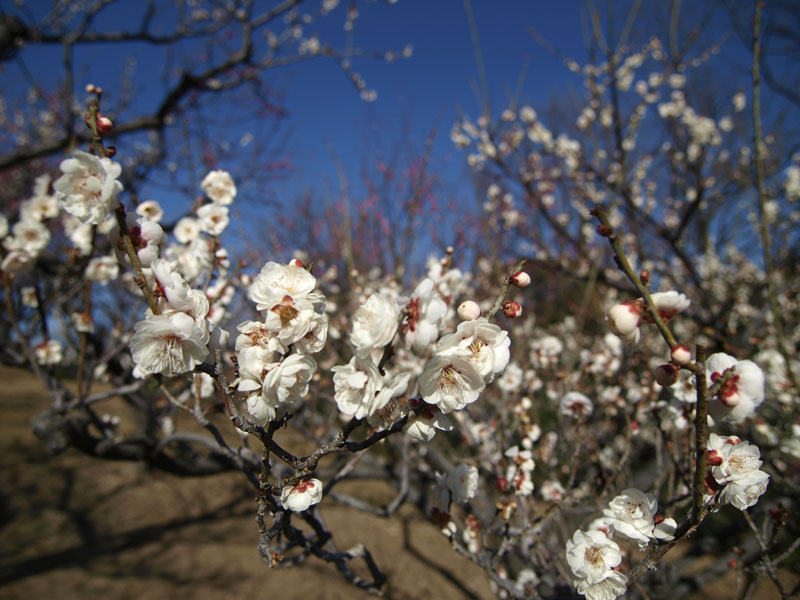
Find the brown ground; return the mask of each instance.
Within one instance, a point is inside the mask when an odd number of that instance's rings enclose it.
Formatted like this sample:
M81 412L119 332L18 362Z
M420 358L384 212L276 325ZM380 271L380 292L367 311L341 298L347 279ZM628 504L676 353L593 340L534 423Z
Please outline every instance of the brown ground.
M0 367L0 411L3 434L0 438L0 599L18 599L207 599L270 598L277 593L282 600L353 599L373 597L347 584L333 566L312 558L304 565L289 569L269 569L257 555L253 492L241 474L233 473L203 478L181 478L145 469L138 464L97 460L72 450L50 458L30 430L28 420L48 403L35 380L26 372ZM415 509L405 506L393 520L381 519L326 501L320 512L343 550L362 540L389 577L385 597L400 599L435 598L493 598L486 576L477 567L451 550L445 538ZM375 485L368 490L369 495L388 493ZM355 495L359 491L351 487L345 491Z
M93 459L72 450L50 458L30 430L28 419L48 405L40 386L27 372L0 367L0 599L114 600L119 599L254 599L278 597L282 600L355 600L373 597L347 584L333 566L313 558L301 566L288 569L269 569L257 555L253 492L241 474L234 473L202 478L181 478L143 468L140 464ZM383 519L341 506L327 499L320 509L327 526L332 530L341 550L363 541L389 578L384 596L395 600L427 599L494 598L484 572L455 553L435 527L414 508L405 505L393 519ZM376 503L389 501L393 493L379 482L342 484L340 490ZM737 588L736 573L732 572L687 600L734 598ZM779 598L773 585L764 578L755 594L757 600ZM797 574L782 570L781 577L789 589L797 582ZM675 559L682 549L678 546L668 558ZM125 409L116 405L117 415Z

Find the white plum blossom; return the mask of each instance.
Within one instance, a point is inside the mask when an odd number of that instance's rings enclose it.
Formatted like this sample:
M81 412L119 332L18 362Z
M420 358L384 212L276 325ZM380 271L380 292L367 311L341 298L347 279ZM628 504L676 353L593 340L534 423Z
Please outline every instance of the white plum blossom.
M560 402L560 411L562 415L578 418L587 419L593 412L593 403L587 396L579 392L573 391L564 395Z
M188 244L197 238L200 233L200 227L196 219L191 217L182 217L176 224L173 231L176 239L183 244Z
M265 312L265 326L277 335L283 345L288 347L305 339L310 333L309 345L312 352L320 349L324 344L327 331L327 317L324 313L324 302L313 302L308 297L295 300L287 294L282 301ZM314 328L321 330L315 333Z
M461 464L448 474L447 479L447 486L450 492L453 503L461 503L474 497L478 487L478 469L473 466L465 464Z
M140 203L136 208L136 214L146 220L153 221L157 223L161 221L164 213L159 203L153 200L148 200Z
M78 219L66 213L61 220L66 234L72 243L82 256L87 256L91 254L93 249L92 230L93 229L91 225L83 223Z
M164 232L160 225L153 221L148 221L141 217L137 219L135 214L127 214L126 222L131 240L139 261L142 267L148 267L160 256L160 246L164 237ZM114 228L111 233L111 238L118 260L126 265L130 263L121 234L118 228Z
M578 529L566 545L566 555L568 564L573 576L573 583L578 591L590 600L610 600L617 597L625 592L627 579L622 573L612 570L622 562L622 556L618 545L603 532L598 530L583 531Z
M37 220L24 220L16 223L13 227L11 236L7 236L3 241L4 247L8 250L19 250L35 256L41 252L47 245L51 237L50 232L46 226L41 222Z
M209 303L205 293L201 290L192 289L184 280L177 270L176 263L162 259L157 259L150 265L156 283L159 301L162 313L170 311L181 311L190 315L200 323L205 319L209 310Z
M382 407L377 405L375 401L381 384L382 378L376 366L369 357L363 359L355 355L347 365L331 367L335 391L334 398L341 413L351 415L358 419L363 419Z
M412 293L408 306L408 315L405 325L406 329L405 336L407 347L411 348L416 352L421 354L425 352L426 348L438 338L441 323L447 312L447 305L434 290L434 281L427 278L420 282Z
M34 348L34 355L38 364L43 365L51 366L59 364L63 358L63 347L59 341L51 339L38 344Z
M260 426L276 418L278 406L300 400L308 391L310 381L316 370L316 363L313 358L307 355L292 354L280 363L271 368L264 376L260 394L253 394L247 400L247 409ZM239 391L251 391L246 388L240 383Z
M444 431L452 431L454 427L452 421L435 406L427 404L417 411L416 416L411 421L406 430L406 434L412 439L418 441L431 441L435 435L437 430ZM416 407L424 402L419 399L413 399L411 402L412 407Z
M118 196L124 186L117 180L121 173L121 166L107 158L99 158L79 150L73 150L71 157L61 162L60 169L63 175L52 184L62 208L85 223L97 225L104 222L118 206Z
M744 510L755 504L760 496L765 492L769 481L769 475L758 468L763 464L760 458L760 450L755 446L735 436L722 437L713 433L709 435L707 457L711 477L705 481L712 487L709 491L713 493L721 488L719 499L722 504L730 503L740 510Z
M498 326L481 317L474 320L461 322L458 326L456 332L443 337L439 341L436 346L436 354L444 356L458 356L466 359L475 366L487 384L494 380L495 376L504 370L510 359L510 340L506 331L501 330Z
M382 348L391 342L398 328L399 309L397 303L392 299L382 294L372 294L364 304L360 306L353 317L352 332L350 338L351 343L355 346L357 356L364 357L370 354L372 350Z
M749 360L737 361L734 357L724 353L716 353L707 358L706 365L706 373L709 388L721 377L726 376L724 382L709 402L709 413L714 419L730 422L740 422L752 414L759 405L764 401L765 391L765 379L763 371L753 362Z
M228 207L213 203L202 205L197 211L199 229L215 237L221 235L230 222L228 214Z
M313 478L306 478L299 481L293 486L286 486L282 489L280 501L283 508L294 512L302 512L321 501L323 493L323 484L319 479Z
M201 183L201 187L208 197L217 205L228 205L232 203L237 193L237 189L230 175L227 171L219 170L213 170L207 174Z
M316 278L303 267L291 265L283 265L273 262L267 262L254 280L248 291L248 298L256 303L257 310L268 310L283 303L285 295L295 301L302 298L307 298L314 302L322 300L321 294L313 293L316 283Z
M93 257L89 262L83 274L87 280L102 284L104 285L117 278L119 274L119 264L114 256Z
M604 519L609 528L627 538L639 542L640 547L647 545L653 538L654 521L658 505L656 498L651 494L646 494L635 488L630 488L625 490L619 495L615 497L603 511Z
M590 583L586 580L579 580L574 582L577 592L589 600L613 600L625 594L627 587L627 576L615 570L610 570L605 578L596 583Z
M167 315L152 315L136 324L134 334L130 342L132 356L135 364L134 375L141 378L156 373L172 376L193 370L196 365L202 363L208 354L209 332L205 326L201 326L190 316L182 312L177 312Z
M419 379L419 386L420 394L427 403L437 405L440 410L446 414L463 408L476 400L485 387L484 379L472 362L458 356L451 355L447 356L437 355L429 361Z

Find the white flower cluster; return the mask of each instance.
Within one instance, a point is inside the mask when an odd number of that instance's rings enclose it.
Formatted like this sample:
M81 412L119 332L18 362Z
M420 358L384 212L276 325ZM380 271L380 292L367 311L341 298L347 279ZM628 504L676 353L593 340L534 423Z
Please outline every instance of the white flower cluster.
M151 264L158 300L160 314L154 314L149 309L145 320L138 322L130 342L132 356L135 364L134 375L141 378L156 373L172 376L191 371L205 360L209 352L208 346L213 328L207 320L209 304L204 292L190 287L178 272L176 263L162 259L156 259Z
M34 193L32 197L23 201L20 207L19 221L14 224L9 235L9 225L7 219L0 214L0 236L3 246L6 250L0 268L4 273L13 274L24 272L32 268L38 256L47 246L51 238L51 233L45 221L58 216L59 210L56 198L48 193L50 178L47 174L37 177L34 186Z
M578 530L566 544L567 561L573 576L573 584L578 592L590 600L612 600L622 595L626 591L627 577L614 569L623 561L619 546L612 538L613 533L619 535L624 539L636 541L642 549L650 542L656 540L668 541L673 539L677 524L672 518L665 519L657 517L657 500L651 495L630 487L615 497L603 511L603 517L594 521L588 531Z
M723 376L723 381L716 393L709 401L709 413L714 419L729 422L740 422L752 414L759 405L764 401L765 393L765 379L764 374L760 367L750 360L737 361L734 357L724 353L715 353L706 360L706 375L709 388Z
M759 469L762 464L758 447L735 436L722 437L713 433L709 436L707 456L709 472L706 482L708 488L706 499L711 500L717 493L720 504L731 504L740 510L744 510L756 504L760 496L765 492L769 482L769 475Z
M641 549L652 541L659 540L667 541L673 539L673 535L677 525L674 519L669 518L665 519L657 518L658 503L654 495L646 494L635 488L628 488L614 498L604 510L602 521L612 532L639 543Z
M571 539L567 541L566 548L567 561L573 576L573 584L578 592L589 600L613 600L626 592L627 576L613 569L623 561L619 546L601 530L595 530L587 531L577 530Z
M98 225L106 221L119 204L118 197L123 188L122 184L117 180L121 173L121 166L107 158L100 158L79 150L74 150L71 157L61 162L60 168L63 174L54 184L58 200L65 211L77 218L83 223Z
M458 504L465 502L474 497L477 491L479 480L478 468L465 464L460 464L448 474L435 473L436 480L434 494L434 500L442 511L447 512L451 502Z
M505 451L505 455L508 459L508 465L506 469L504 479L501 483L503 488L509 487L517 494L523 496L527 496L532 494L534 490L534 485L532 476L535 468L535 464L532 451L528 449L521 450L516 444Z
M510 358L508 333L483 318L473 320L461 322L454 333L442 337L436 345L434 355L428 362L419 380L419 390L422 397L427 403L436 405L445 414L458 410L475 401L488 383L504 370Z
M241 332L235 341L239 368L238 390L247 394L247 410L260 425L276 418L278 407L296 401L306 395L312 377L318 367L310 354L321 351L327 339L328 319L325 313L325 297L314 291L317 279L303 267L295 264L283 265L273 262L267 262L249 288L248 296L263 315L263 321L245 321L236 328Z

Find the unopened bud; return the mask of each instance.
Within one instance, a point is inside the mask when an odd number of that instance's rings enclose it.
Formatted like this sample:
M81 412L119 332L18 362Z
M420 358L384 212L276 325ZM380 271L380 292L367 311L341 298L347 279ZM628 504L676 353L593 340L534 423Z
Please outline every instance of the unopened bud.
M640 270L639 278L643 285L649 285L650 279L650 274L649 270L645 269Z
M522 313L522 308L520 304L516 302L512 301L506 301L503 305L503 312L506 317L510 319L519 317Z
M686 365L690 362L692 357L691 353L687 347L682 345L675 345L671 350L671 358L672 362L678 365L682 366Z
M520 271L512 275L510 279L512 284L519 288L524 288L531 284L531 278L525 271Z
M95 86L92 84L90 83L85 86L85 91L88 93L94 93L95 91Z
M612 227L606 225L600 224L596 229L598 234L603 237L610 237L614 235L614 232Z
M668 387L676 383L679 377L679 369L670 363L665 363L657 367L655 371L655 378L659 385L664 387Z
M116 154L116 147L114 146L110 146L106 148L106 156L109 158L113 158Z
M111 120L100 113L98 113L97 118L97 129L101 134L105 135L111 132L113 128L113 124Z
M296 258L294 258L289 261L288 265L291 266L297 266L295 267L305 268L305 266L303 262Z
M476 319L481 316L481 310L476 302L468 300L459 305L457 311L459 318L463 321L471 321Z
M616 304L609 310L608 315L614 333L622 337L626 337L634 333L639 325L642 311L642 307L637 302L625 302Z

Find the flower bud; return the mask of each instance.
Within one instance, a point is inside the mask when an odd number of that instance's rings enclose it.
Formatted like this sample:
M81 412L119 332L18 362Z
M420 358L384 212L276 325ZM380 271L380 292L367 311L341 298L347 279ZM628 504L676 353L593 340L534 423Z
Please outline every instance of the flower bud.
M677 345L672 348L671 353L671 358L672 362L678 365L683 366L688 364L691 360L691 353L687 347L682 345Z
M650 279L650 274L649 270L645 269L640 270L639 278L643 285L649 285Z
M641 309L640 305L634 302L625 302L614 305L608 312L608 317L611 322L612 330L618 335L622 337L627 337L636 331L640 323Z
M294 258L289 261L288 266L294 266L298 267L305 268L305 266L303 262L296 258Z
M511 283L519 288L524 288L531 284L531 278L525 271L520 271L511 276Z
M600 236L605 237L613 237L614 233L613 229L609 226L601 224L597 226L597 232Z
M105 135L111 132L113 128L113 124L111 120L100 113L98 113L97 118L97 129L101 134Z
M468 300L459 305L457 311L459 318L463 321L471 321L476 319L481 316L481 310L476 302Z
M503 312L506 317L510 319L519 317L522 313L522 308L520 304L516 302L510 301L506 301L503 305Z
M96 88L95 88L94 84L93 84L90 83L85 86L85 91L88 93L94 93Z
M655 378L659 385L664 387L668 387L676 383L679 377L679 369L670 363L665 363L657 367L655 371Z

